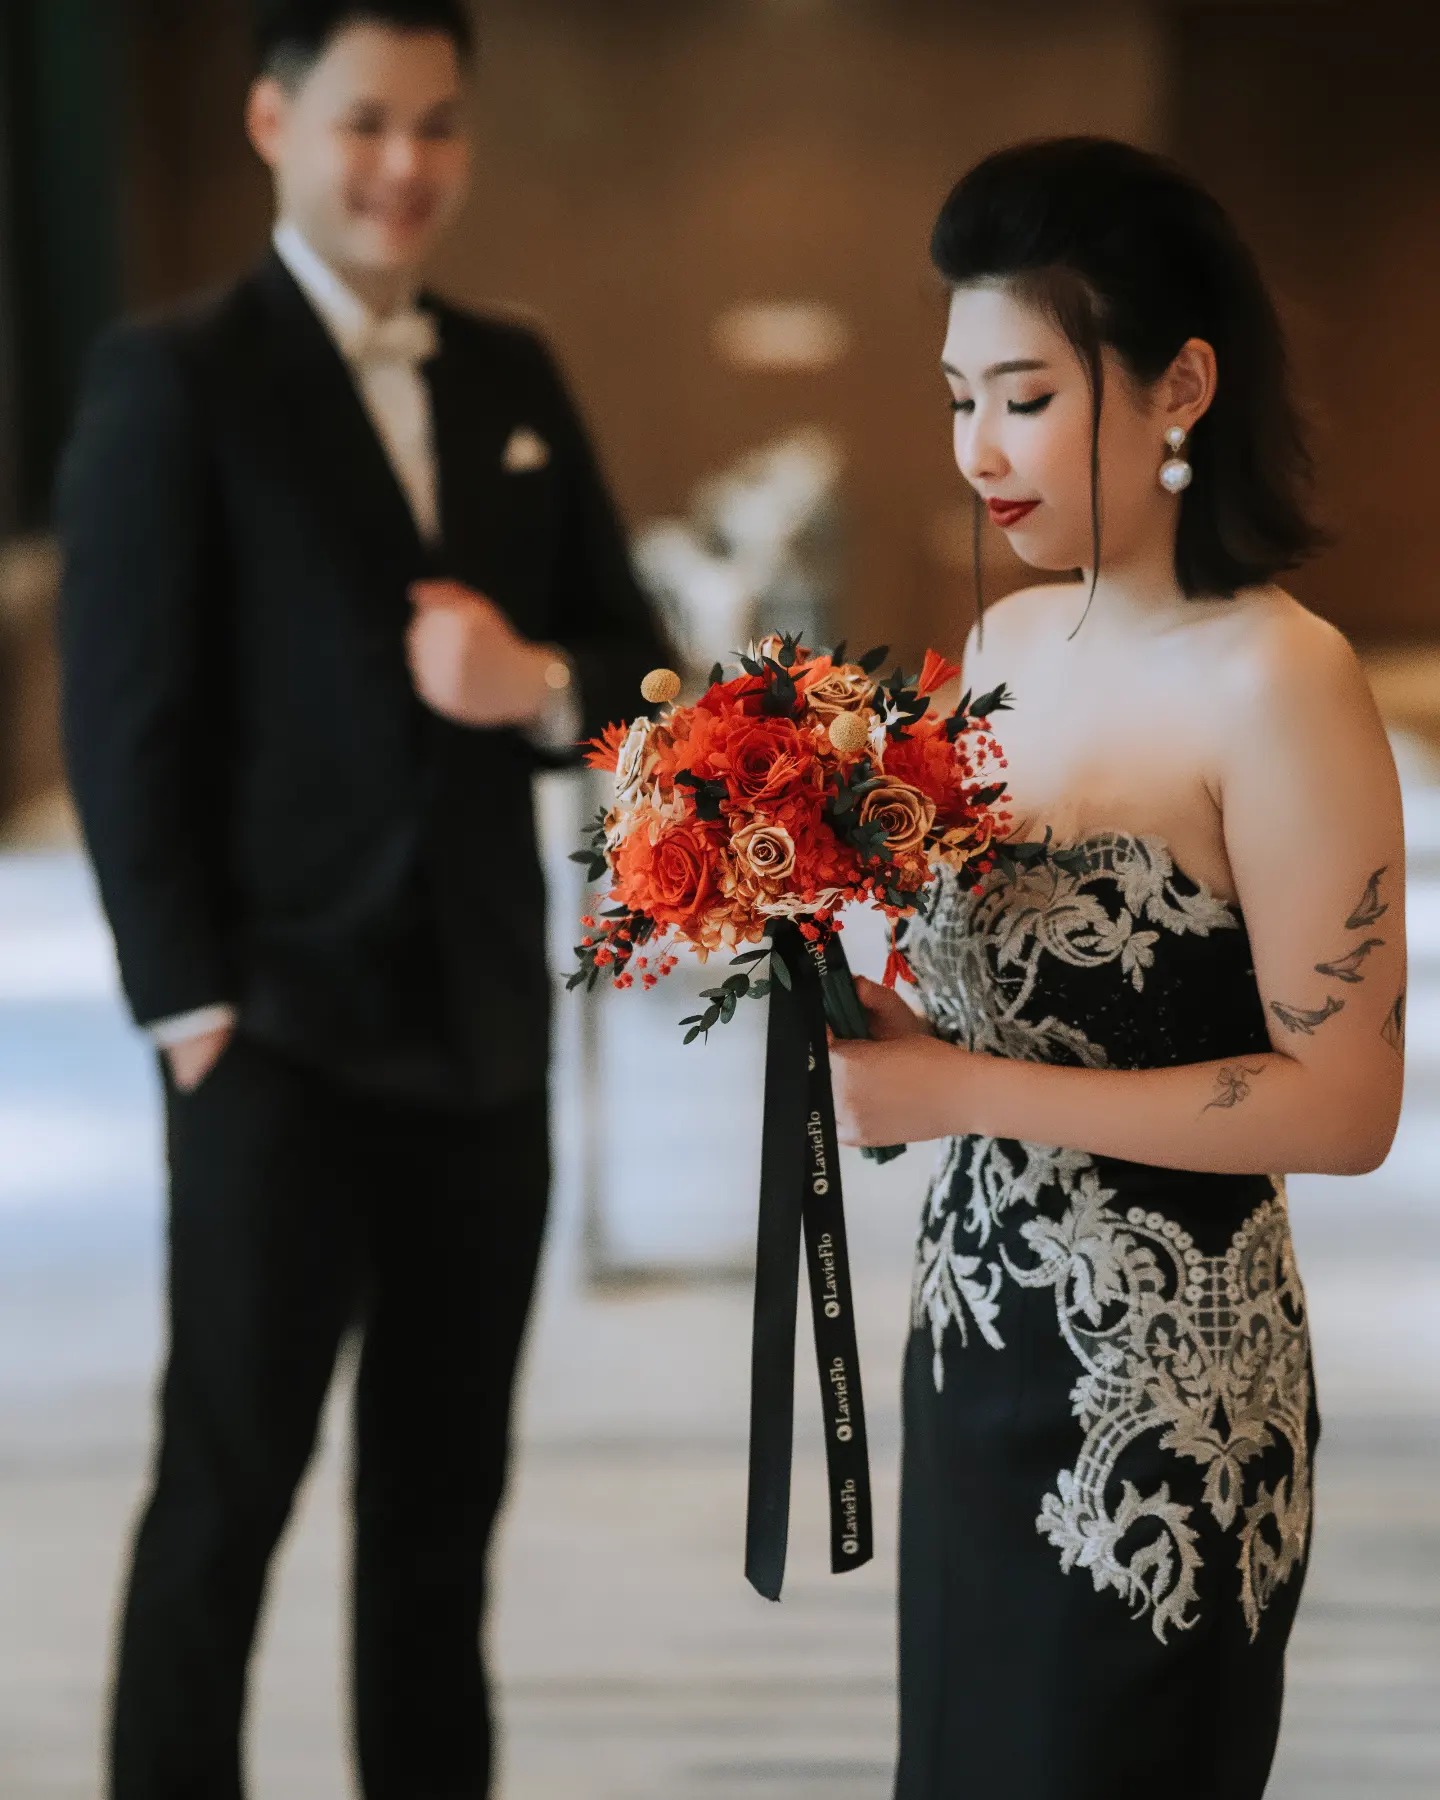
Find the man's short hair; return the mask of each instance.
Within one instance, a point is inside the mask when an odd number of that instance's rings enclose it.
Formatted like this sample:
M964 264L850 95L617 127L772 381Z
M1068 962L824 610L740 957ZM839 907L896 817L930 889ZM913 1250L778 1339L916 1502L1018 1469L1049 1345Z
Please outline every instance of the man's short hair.
M290 82L302 80L341 31L354 24L375 24L408 33L443 33L452 40L463 63L472 63L476 52L476 32L469 6L462 0L258 0L255 36L259 71Z

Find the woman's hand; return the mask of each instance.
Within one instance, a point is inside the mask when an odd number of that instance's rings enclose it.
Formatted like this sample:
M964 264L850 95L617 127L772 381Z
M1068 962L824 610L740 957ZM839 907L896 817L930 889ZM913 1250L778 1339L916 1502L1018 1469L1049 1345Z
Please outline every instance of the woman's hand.
M857 993L867 1017L872 1039L876 1041L892 1041L902 1037L919 1035L928 1036L933 1035L931 1026L925 1017L912 1009L896 989L889 988L863 977L856 976L855 983Z
M831 1066L839 1142L853 1146L879 1146L917 1142L950 1135L962 1129L963 1093L972 1053L932 1036L919 1020L916 1028L901 1029L887 1039L832 1041Z

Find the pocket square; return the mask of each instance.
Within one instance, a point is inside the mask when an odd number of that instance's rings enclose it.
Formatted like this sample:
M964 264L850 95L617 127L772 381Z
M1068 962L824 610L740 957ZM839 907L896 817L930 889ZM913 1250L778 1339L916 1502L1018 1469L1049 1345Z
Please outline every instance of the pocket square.
M529 427L518 427L512 433L505 447L502 458L502 468L509 473L533 472L544 467L550 462L551 450L547 442Z

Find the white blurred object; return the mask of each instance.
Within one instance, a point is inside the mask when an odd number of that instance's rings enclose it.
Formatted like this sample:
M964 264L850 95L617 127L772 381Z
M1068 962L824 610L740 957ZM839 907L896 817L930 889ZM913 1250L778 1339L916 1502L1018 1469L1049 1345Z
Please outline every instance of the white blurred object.
M753 451L696 488L689 520L659 520L640 532L634 554L640 576L659 606L691 675L698 675L766 631L787 630L816 642L830 629L839 582L840 518L838 492L843 463L834 441L820 428L805 426Z
M1389 743L1394 756L1402 789L1409 791L1425 791L1440 794L1440 750L1421 733L1402 727L1391 727L1388 732Z
M118 1001L120 990L113 945L96 897L92 876L82 856L76 851L40 851L0 856L0 1005L12 1003Z

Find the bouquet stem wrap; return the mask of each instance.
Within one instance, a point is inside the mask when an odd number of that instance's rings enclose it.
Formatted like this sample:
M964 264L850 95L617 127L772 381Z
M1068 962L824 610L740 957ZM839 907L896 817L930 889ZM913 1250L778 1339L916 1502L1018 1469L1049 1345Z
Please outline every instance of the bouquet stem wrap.
M823 946L806 940L795 925L784 921L773 928L772 956L782 961L791 981L776 980L770 989L753 1339L746 1577L763 1597L779 1600L786 1558L792 1466L796 1313L802 1239L808 1273L825 1434L831 1529L831 1567L836 1574L861 1566L874 1554L867 1445L826 1031L827 1018L839 1037L865 1035L864 1017L836 937Z

